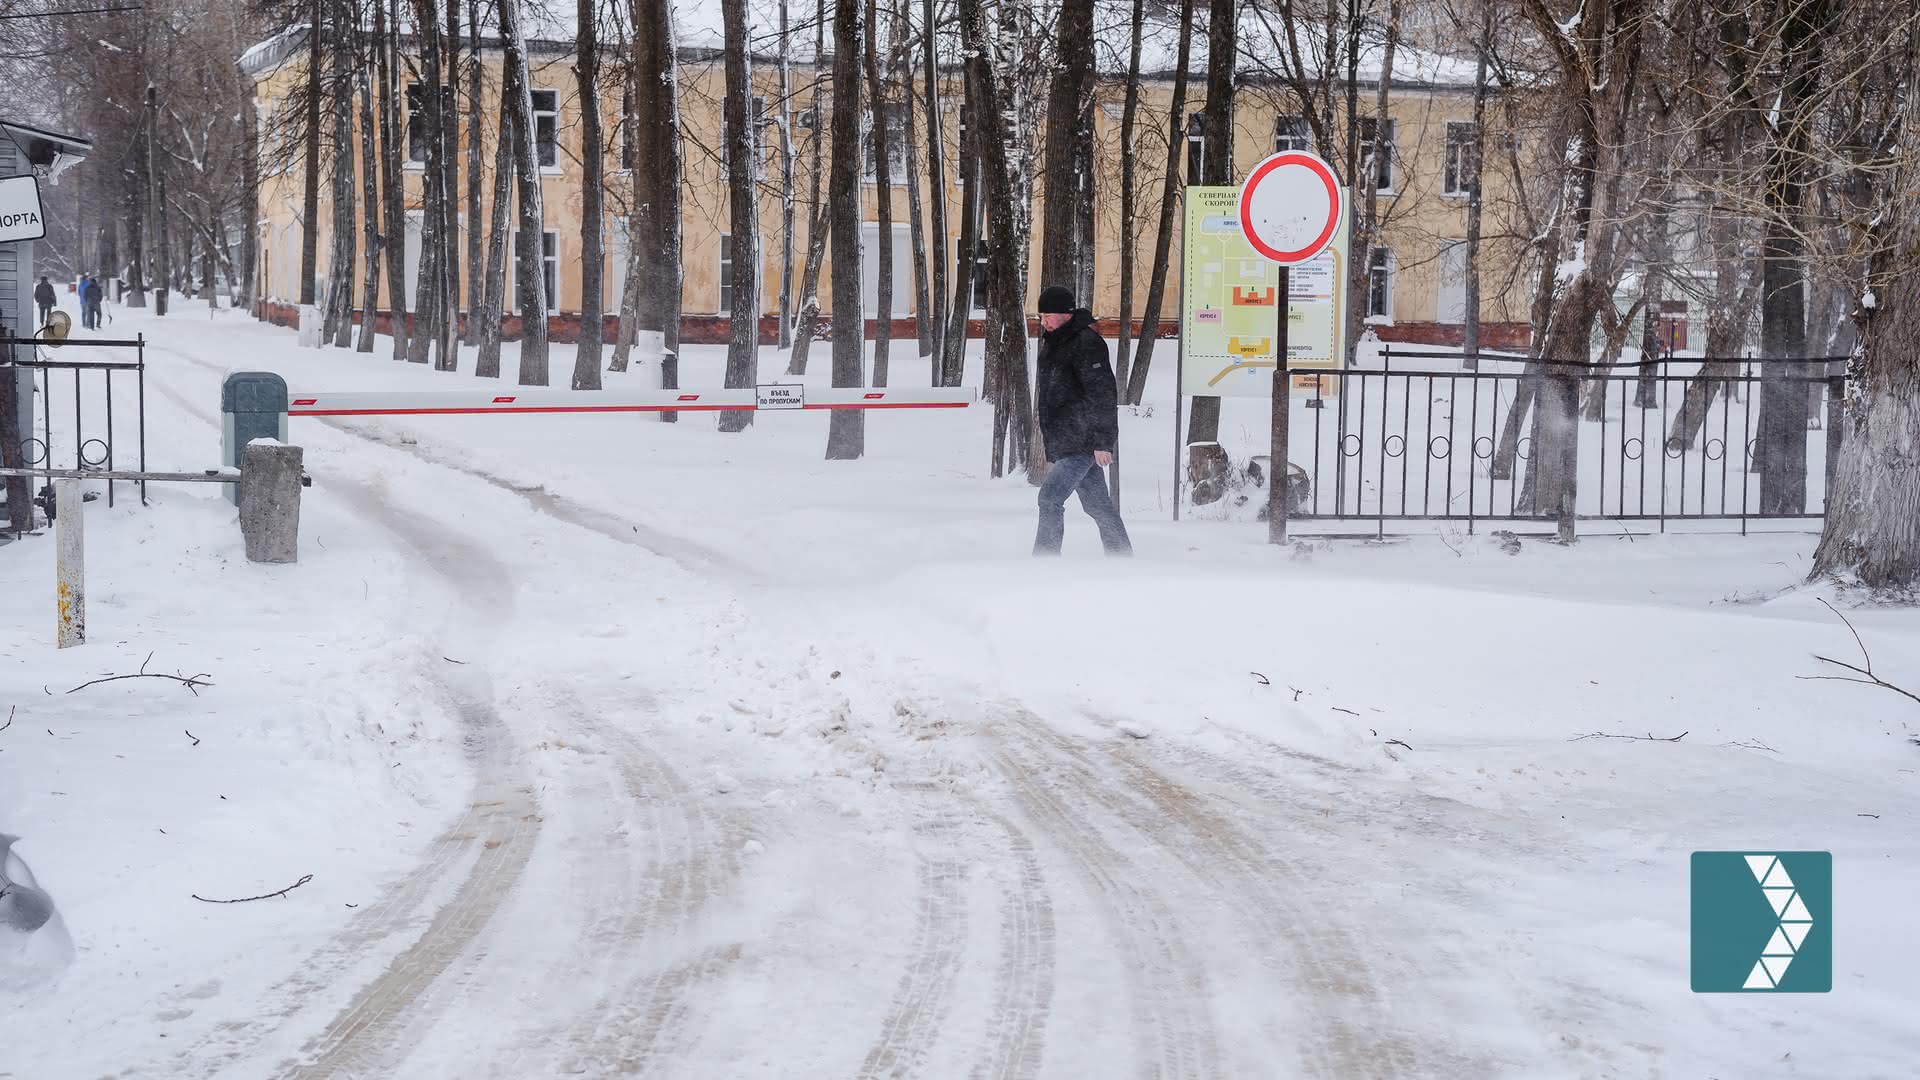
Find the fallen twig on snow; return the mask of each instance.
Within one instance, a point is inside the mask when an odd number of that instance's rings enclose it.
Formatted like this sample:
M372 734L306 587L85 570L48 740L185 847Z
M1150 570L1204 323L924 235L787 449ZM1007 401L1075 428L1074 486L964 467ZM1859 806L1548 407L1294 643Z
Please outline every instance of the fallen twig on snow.
M306 874L290 885L278 891L257 896L233 899L210 899L191 893L193 899L209 903L226 904L249 902L282 897L312 880L313 874Z
M1869 813L1858 813L1856 816L1875 819L1879 819L1882 815Z
M4 731L12 725L17 706L10 706L9 713L6 723L0 726L0 731Z
M84 683L69 690L65 694L71 694L95 685L128 679L143 678L157 678L179 682L197 696L198 687L213 685L205 672L191 676L176 674L150 673L145 670L153 655L149 653L138 672L133 674L103 677Z
M1836 615L1848 627L1863 655L1864 667L1857 666L1814 653L1814 659L1854 672L1866 678L1839 676L1801 675L1796 678L1808 681L1838 681L1883 687L1920 703L1920 695L1885 680L1874 673L1871 657L1857 630L1846 616L1822 598L1820 602Z
M1752 739L1741 741L1735 741L1723 744L1730 747L1760 750L1777 753L1778 751L1757 739Z
M1262 685L1271 685L1269 679L1258 671L1249 673Z
M1398 745L1410 751L1413 749L1410 745L1403 741L1398 739L1388 739L1385 745Z
M1360 714L1352 710L1341 707L1335 706L1331 708L1335 711L1344 713L1358 717Z
M1578 736L1569 741L1579 741L1596 738L1607 738L1646 741L1678 742L1690 732L1684 731L1679 734L1671 737L1657 737L1650 734L1644 735L1636 735L1614 734L1595 732Z
M1304 692L1301 688L1296 688L1289 686L1289 688L1293 693L1293 701L1297 703Z
M192 741L192 745L196 747L200 744L201 740L197 737L193 736L190 730L183 729L186 736Z

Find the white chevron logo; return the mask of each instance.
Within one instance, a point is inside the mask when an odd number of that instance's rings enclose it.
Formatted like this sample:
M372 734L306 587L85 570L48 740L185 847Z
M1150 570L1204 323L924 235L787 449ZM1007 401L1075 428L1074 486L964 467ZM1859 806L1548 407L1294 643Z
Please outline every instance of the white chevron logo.
M1813 926L1812 916L1801 899L1783 863L1775 855L1746 855L1746 862L1775 913L1777 924L1770 939L1743 986L1750 990L1772 990L1776 988Z

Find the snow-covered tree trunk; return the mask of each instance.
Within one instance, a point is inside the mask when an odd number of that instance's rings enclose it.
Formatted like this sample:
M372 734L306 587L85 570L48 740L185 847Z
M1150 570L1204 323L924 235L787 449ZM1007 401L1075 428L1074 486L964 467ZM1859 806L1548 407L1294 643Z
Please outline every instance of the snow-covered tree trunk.
M409 339L408 361L426 364L443 333L444 279L439 263L445 248L443 239L445 188L445 171L441 160L445 147L441 134L443 110L440 29L436 0L414 0L414 25L421 62L421 78L418 107L421 117L421 139L424 146L420 249L414 293L415 324Z
M300 303L308 306L316 303L319 230L320 137L322 84L321 29L324 17L323 0L311 0L308 5L309 21L307 37L304 110L304 154L302 220L302 248L299 289ZM152 110L153 88L149 87L149 114ZM163 300L158 309L164 310ZM162 277L161 288L166 284Z
M890 160L891 151L886 112L889 104L887 90L881 74L883 67L878 48L878 25L881 9L877 0L867 0L864 64L870 102L870 139L876 196L877 278L875 321L871 385L887 386L893 310L893 260L892 221L893 185Z
M916 126L916 96L908 37L910 26L910 4L904 3L894 16L890 55L897 64L901 88L904 178L908 199L909 232L914 288L916 335L920 358L931 365L933 334L928 315L929 294L919 160L919 141ZM933 372L931 385L937 385L937 372Z
M380 209L378 183L379 166L376 148L372 81L362 65L358 73L359 112L364 260L362 320L356 351L371 354L375 345L379 291L379 268L382 243L378 226Z
M332 0L335 30L331 44L332 152L332 231L324 331L336 348L349 348L352 342L353 279L356 226L352 128L353 72L355 65L350 5L343 0Z
M1138 215L1136 201L1138 186L1137 156L1133 151L1140 98L1140 77L1145 17L1144 0L1133 0L1129 29L1128 74L1124 89L1119 144L1121 148L1120 206L1119 329L1115 355L1115 372L1121 400L1127 401L1134 340L1132 326L1138 238Z
M505 279L513 178L514 130L508 111L504 107L500 111L492 178L493 186L489 233L482 297L469 318L479 322L479 349L475 374L481 377L498 378L501 374L500 358L503 332L503 316L506 306ZM509 69L503 76L503 99L514 89L514 73Z
M963 80L962 119L958 135L956 168L960 171L960 222L946 332L942 344L942 386L958 386L963 378L966 360L965 353L975 301L977 266L980 248L981 167L979 158L976 116L978 109L971 77ZM983 385L981 389L985 400L991 400L992 386Z
M1464 370L1476 370L1480 347L1481 267L1480 261L1484 208L1482 177L1485 157L1489 53L1493 46L1493 4L1483 6L1481 29L1476 44L1476 70L1472 109L1472 142L1465 152L1469 158L1466 168L1470 169L1464 259L1464 288L1462 353Z
M1044 196L1041 225L1041 283L1074 288L1081 272L1079 225L1083 199L1082 178L1090 169L1088 131L1083 130L1093 90L1094 0L1063 0L1056 25L1057 57L1046 106L1044 154ZM1081 302L1090 306L1092 297L1081 297Z
M636 69L632 121L640 159L647 167L635 169L632 235L636 236L628 280L640 282L635 321L635 343L641 364L657 363L662 388L677 388L682 269L679 104L673 13L670 0L636 0L632 5L632 63ZM660 413L663 422L677 421L677 413Z
M386 275L390 330L393 340L393 359L402 360L408 356L411 325L408 320L404 258L405 218L402 163L405 126L397 117L399 107L394 78L398 32L398 0L373 0L375 23L376 73L379 84L379 133L382 166L381 210L387 248Z
M834 387L857 387L864 384L864 340L861 295L862 260L860 234L861 215L860 130L862 104L860 59L864 37L864 12L858 0L841 0L834 6L834 28L830 203L830 225L833 263L832 284L832 379ZM864 455L864 418L860 410L834 410L830 413L827 460L854 460Z
M442 208L444 249L439 264L444 317L436 342L436 370L457 370L460 334L461 290L461 265L459 108L460 62L460 0L445 0L447 57L439 133L444 171Z
M1186 96L1191 66L1190 45L1194 0L1182 0L1174 77L1168 125L1166 158L1159 221L1147 294L1143 309L1139 350L1129 367L1128 381L1124 390L1126 402L1138 405L1142 400L1158 333L1162 306L1165 299L1171 259L1171 239L1180 203L1180 151L1184 133Z
M532 107L530 79L519 0L502 0L499 6L505 65L512 69L515 86L507 102L514 133L514 158L518 192L515 272L522 327L518 383L522 385L549 385L548 342L548 298L545 285L543 233L544 217L541 174Z
M777 347L788 350L792 343L792 289L795 215L794 164L791 53L790 0L778 0L778 127L780 140L782 229L781 238L781 263L777 323Z
M236 302L246 311L253 312L258 295L257 287L259 232L255 222L260 192L260 155L257 110L250 81L242 82L237 109L241 121L242 141L242 171L240 263Z
M753 387L757 381L758 324L760 263L759 258L756 171L758 164L752 105L752 81L746 0L722 0L723 27L726 44L724 64L725 96L723 101L725 150L728 174L732 279L729 318L729 345L723 385L735 389ZM719 431L739 432L752 424L753 410L723 410L718 419Z
M466 275L468 282L468 317L464 324L463 343L477 346L481 340L481 331L477 324L481 302L484 298L482 222L483 106L483 71L480 31L480 0L468 0L468 137L466 149L467 184Z
M601 389L600 367L603 339L603 278L604 158L598 84L599 61L598 6L595 0L578 0L576 70L583 143L583 182L581 236L582 291L580 321L572 389Z
M929 330L929 351L932 385L950 385L944 368L949 256L948 251L947 190L944 150L944 118L937 60L938 26L934 0L922 0L922 60L924 71L928 143L927 148L932 272L929 284L928 306L923 306L920 317Z

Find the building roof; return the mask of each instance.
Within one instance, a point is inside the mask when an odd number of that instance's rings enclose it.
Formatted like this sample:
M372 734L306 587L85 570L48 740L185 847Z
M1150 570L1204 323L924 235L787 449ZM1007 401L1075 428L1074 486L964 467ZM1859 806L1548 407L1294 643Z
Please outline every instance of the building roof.
M0 119L0 128L19 148L30 164L39 169L45 169L48 182L54 182L65 169L84 159L93 149L92 140L81 137L65 134L25 123Z

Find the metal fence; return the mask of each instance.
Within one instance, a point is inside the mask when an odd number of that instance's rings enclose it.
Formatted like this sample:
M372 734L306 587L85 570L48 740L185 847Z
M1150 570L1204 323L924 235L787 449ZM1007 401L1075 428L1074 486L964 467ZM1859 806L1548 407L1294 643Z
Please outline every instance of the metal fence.
M43 470L67 466L82 472L113 472L129 464L129 454L136 471L146 471L144 392L144 337L128 340L80 340L54 342L38 339L0 337L0 354L13 351L12 367L32 370L38 406L38 432L23 430L17 457L10 458L26 468ZM37 346L60 345L71 348L130 350L132 360L53 359ZM107 480L108 505L113 506L116 480ZM144 481L137 483L143 503L146 495Z
M1845 387L1844 357L1764 362L1780 365L1762 375L1754 358L1669 357L1614 367L1558 365L1553 377L1518 356L1386 350L1374 369L1290 371L1296 391L1289 423L1289 460L1309 474L1309 492L1289 516L1313 533L1317 523L1371 523L1376 534L1422 522L1460 522L1471 532L1482 522L1542 522L1560 518L1532 505L1532 433L1537 403L1548 380L1579 383L1574 519L1655 522L1738 520L1743 533L1754 520L1822 518L1828 464L1837 458L1836 406ZM1806 479L1804 500L1789 512L1762 512L1757 464L1762 381L1803 388L1793 399L1807 401L1805 416L1795 420L1826 435L1809 439L1797 465Z

